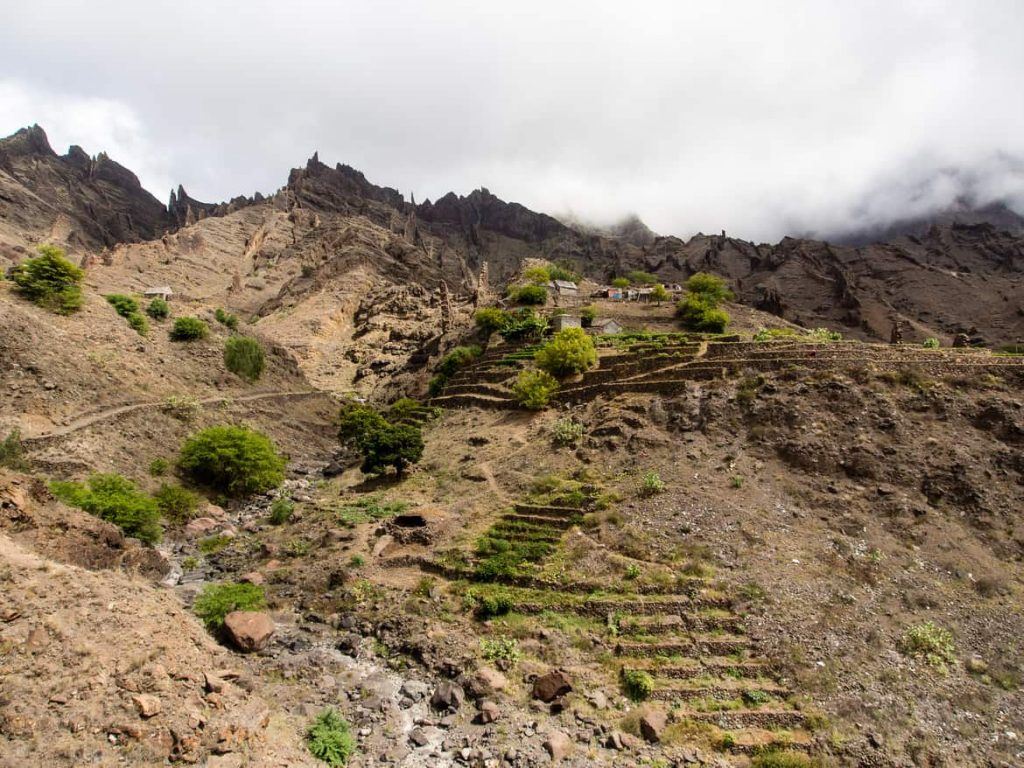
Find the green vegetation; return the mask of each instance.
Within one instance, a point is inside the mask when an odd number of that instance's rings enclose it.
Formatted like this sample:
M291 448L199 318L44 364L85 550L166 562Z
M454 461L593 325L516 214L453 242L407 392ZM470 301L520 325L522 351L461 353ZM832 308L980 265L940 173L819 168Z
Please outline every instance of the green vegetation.
M226 340L224 351L224 362L228 370L251 383L259 379L265 369L265 355L261 344L255 338L238 335L233 335Z
M552 431L553 442L559 446L575 446L582 438L584 431L583 425L569 417L557 420Z
M264 607L266 603L264 589L260 586L248 583L225 582L206 585L196 598L193 607L194 613L202 620L209 631L213 632L222 629L226 614L236 611L253 611Z
M349 561L349 566L355 568L362 567L365 563L365 559L362 555L356 554L352 555Z
M51 484L51 489L56 496L67 504L78 507L91 514L116 525L127 535L149 544L158 543L163 533L159 522L160 512L157 501L136 487L130 480L115 474L97 474L91 476L86 483L56 481Z
M361 498L343 505L338 514L340 522L349 527L371 521L388 519L403 513L408 509L409 503L402 501L392 501L384 500L379 496L374 495Z
M344 442L355 445L363 456L361 471L367 474L379 474L392 466L400 476L409 465L418 462L422 455L424 446L421 431L418 425L406 423L393 423L370 406L357 403L349 403L341 411L339 437Z
M547 329L548 325L546 319L537 315L532 309L524 308L510 314L508 323L499 333L506 342L513 342L523 340L539 339Z
M629 279L625 277L615 277L611 282L611 286L622 289L629 287L631 283Z
M105 297L108 302L114 307L116 312L127 320L130 327L142 336L148 334L148 324L145 318L141 313L137 300L133 297L122 294L110 294Z
M692 331L712 333L723 333L730 320L729 315L717 307L722 301L731 300L733 295L722 278L708 273L700 272L690 277L687 283L687 296L677 305L676 314L685 328Z
M522 276L524 281L531 285L546 285L551 279L549 271L546 266L535 266L524 271Z
M174 323L169 335L172 341L187 341L200 340L206 338L209 332L207 324L198 318L188 316L177 318Z
M386 412L386 420L393 424L406 424L416 426L420 426L439 417L442 413L440 408L427 406L411 398L401 397L389 406Z
M201 497L184 487L163 483L154 496L161 514L166 519L175 523L183 523L195 517Z
M236 330L238 325L238 318L234 314L230 314L221 308L217 308L215 311L214 316L217 322L227 327L231 330Z
M430 394L435 397L441 393L451 377L459 370L469 365L482 354L482 348L476 345L460 346L454 348L442 358L435 369L436 373L429 383Z
M243 426L223 425L206 428L187 439L181 450L179 467L196 482L234 496L240 496L266 492L280 485L284 478L285 461L277 452L273 442L263 434Z
M621 682L623 693L634 702L639 702L645 700L650 697L654 689L654 681L650 674L642 670L634 669L623 669L621 676Z
M349 725L334 708L329 708L322 711L313 722L306 734L307 747L314 757L326 763L333 768L345 766L352 755L356 752L357 744Z
M771 749L755 756L752 761L751 768L813 768L816 764L812 759L802 753L790 750L780 750Z
M148 468L149 473L151 476L158 477L165 475L170 467L168 460L162 457L158 457L152 460Z
M25 456L25 451L21 439L20 429L15 428L9 432L7 436L0 442L0 466L17 471L26 471L30 468Z
M171 312L168 303L164 299L157 297L152 300L146 309L146 314L156 320L162 320L167 318Z
M489 619L506 615L511 612L513 605L511 598L507 595L502 593L496 593L492 594L476 594L472 596L475 601L474 615L477 619L484 621Z
M509 298L516 304L533 306L546 304L547 298L547 289L541 285L522 285L524 286L513 287L509 289Z
M657 472L649 471L644 474L641 479L638 490L641 497L650 497L664 492L666 485Z
M669 300L670 296L669 292L665 288L663 284L657 284L652 288L651 299L654 301L660 306L661 303Z
M744 478L739 475L734 475L730 480L730 486L734 489L741 489L744 483Z
M540 410L547 406L552 396L558 389L558 381L546 371L532 370L524 370L519 375L512 386L512 392L517 402L524 407L533 410Z
M293 501L286 497L279 497L272 502L270 509L269 522L274 525L282 525L287 523L291 520L295 506Z
M765 342L779 340L789 340L813 342L833 342L842 340L842 334L826 328L817 328L805 331L791 328L761 328L753 337L754 342Z
M914 657L923 659L930 665L945 671L948 665L956 663L955 646L952 634L947 630L937 625L932 620L909 628L902 637L899 648L906 654Z
M498 637L496 638L481 638L480 645L482 655L485 660L495 662L503 662L513 667L522 659L522 653L515 638L509 637Z
M81 286L84 276L84 271L66 259L63 250L53 245L42 245L38 249L40 255L17 264L9 273L18 293L27 299L48 310L65 315L75 312L82 306L83 300Z
M580 312L581 324L584 328L591 327L597 316L597 310L595 306L591 305L588 305L581 308Z
M724 279L712 274L704 272L697 272L687 280L686 289L689 294L697 295L716 306L723 301L730 301L734 298L734 294L728 287Z
M232 537L222 533L209 536L202 539L198 542L198 548L200 552L207 555L214 554L223 550L232 542Z
M581 328L567 328L555 334L552 340L536 353L535 360L540 369L559 378L586 371L597 364L597 354L592 338Z
M490 307L486 307L478 310L474 315L474 321L476 326L488 337L495 333L502 331L510 321L510 314L500 308Z
M929 337L924 340L922 344L923 348L934 349L938 348L941 346L938 339L934 337Z

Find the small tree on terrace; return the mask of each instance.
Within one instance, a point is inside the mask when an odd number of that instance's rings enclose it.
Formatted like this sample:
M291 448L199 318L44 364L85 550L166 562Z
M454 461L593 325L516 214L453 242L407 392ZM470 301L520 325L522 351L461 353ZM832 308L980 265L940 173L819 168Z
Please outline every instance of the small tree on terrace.
M625 277L615 277L611 282L611 286L618 288L628 288L630 285L630 280Z
M662 302L667 301L670 297L668 292L662 284L658 284L653 287L651 297L657 304L659 307Z
M474 321L477 327L485 334L489 337L493 334L501 331L508 325L510 318L507 312L495 307L487 307L477 310L474 316Z
M733 292L729 289L724 279L713 274L704 272L697 272L687 280L686 287L688 293L700 296L703 301L714 308L722 301L731 301L734 297Z
M568 328L557 333L549 343L536 353L535 358L538 367L552 375L559 378L586 371L597 363L597 354L593 341L589 335L580 328Z

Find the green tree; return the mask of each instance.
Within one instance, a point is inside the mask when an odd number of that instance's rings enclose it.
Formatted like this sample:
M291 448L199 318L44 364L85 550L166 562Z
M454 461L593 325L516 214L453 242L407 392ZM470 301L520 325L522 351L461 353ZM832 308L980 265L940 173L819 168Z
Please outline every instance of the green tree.
M547 289L542 285L526 285L512 289L510 296L515 303L523 305L542 305L546 303L547 299Z
M225 366L232 372L251 383L259 379L265 369L265 358L264 351L259 341L251 337L236 335L228 338L225 343L224 354Z
M194 317L179 317L175 321L169 335L172 341L190 341L203 339L207 337L209 329L206 323L199 319Z
M722 301L730 301L735 297L724 280L716 275L704 272L697 272L687 280L686 287L688 293L700 296L705 303L709 304L714 308Z
M52 245L43 245L38 248L40 256L22 261L11 270L10 276L20 294L40 306L59 314L71 314L79 309L83 302L81 284L84 278L84 271L67 260L62 249Z
M531 410L540 410L547 406L551 398L558 388L558 381L546 371L538 370L524 370L518 376L512 387L513 394L519 404Z
M402 475L407 466L418 462L422 455L424 448L421 431L418 427L403 424L395 425L389 423L381 428L373 429L366 433L360 443L364 459L360 470L367 474L378 474L393 466L398 475Z
M611 281L611 285L620 289L627 288L631 285L630 280L626 277L616 277Z
M670 297L668 292L662 284L656 284L652 290L651 298L659 305L663 302L669 300Z
M690 294L676 306L676 315L687 330L710 333L723 333L730 320L729 314L703 299L700 295Z
M509 314L500 308L490 307L478 309L474 316L474 321L477 327L488 337L494 333L502 331L507 325L510 319Z
M552 340L536 353L535 360L539 368L556 377L561 378L576 373L582 373L597 364L597 353L592 338L581 328L567 328L555 334Z
M179 467L197 482L235 496L263 493L279 486L284 479L285 460L279 455L273 442L260 432L242 426L223 425L206 428L187 439L181 450Z

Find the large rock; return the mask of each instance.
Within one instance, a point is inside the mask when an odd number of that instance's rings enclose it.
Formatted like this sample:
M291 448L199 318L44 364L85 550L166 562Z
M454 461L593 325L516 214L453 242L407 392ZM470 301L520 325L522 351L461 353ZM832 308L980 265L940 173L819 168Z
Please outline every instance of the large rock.
M508 680L503 674L491 668L484 667L472 673L465 673L457 679L470 699L477 700L493 696L497 693L504 691L508 685Z
M572 686L568 676L563 670L552 670L534 680L533 691L533 697L547 703L572 691Z
M443 681L437 687L431 697L430 703L433 708L440 711L455 711L459 709L465 700L465 694L462 688L457 684L447 681Z
M225 616L224 627L228 638L235 647L244 652L254 652L262 649L273 635L275 627L272 618L265 612L245 611L234 611Z
M571 753L572 747L572 742L568 735L561 731L552 731L546 736L543 746L550 756L553 762L558 762L564 759Z
M653 743L659 743L667 724L667 714L662 710L654 708L648 708L642 715L639 721L639 727L642 737L647 741Z
M156 697L150 694L140 694L132 697L132 701L136 709L141 717L147 719L159 714L162 708L160 700Z

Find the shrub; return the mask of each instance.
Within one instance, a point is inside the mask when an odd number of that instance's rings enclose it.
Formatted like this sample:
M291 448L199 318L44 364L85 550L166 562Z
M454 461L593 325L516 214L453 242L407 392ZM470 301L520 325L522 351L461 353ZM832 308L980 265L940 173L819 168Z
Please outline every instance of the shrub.
M930 337L925 339L922 345L925 348L934 349L940 347L940 343L938 339L934 337Z
M755 756L751 764L751 768L813 768L814 762L807 756L799 752L788 750L781 751L774 749L769 750Z
M699 294L690 294L677 304L676 315L687 330L711 333L723 333L730 320L729 315L723 310L718 309Z
M535 360L539 368L556 377L563 377L585 371L597 364L597 353L592 338L581 328L567 328L555 334L552 340L536 353Z
M234 314L230 314L221 308L217 308L214 314L216 321L232 330L236 330L238 325L238 318Z
M517 402L524 407L533 410L540 410L547 406L552 396L558 389L558 381L546 371L526 370L520 373L512 387L513 394Z
M354 402L350 402L342 407L339 416L339 438L341 442L358 445L371 431L386 427L389 423L378 411L371 406Z
M0 442L0 466L17 471L26 471L30 468L25 457L25 451L21 439L20 429L15 428L9 432L7 436Z
M658 284L653 287L651 295L651 299L660 305L663 302L669 300L670 296L668 292L662 284Z
M197 494L183 487L164 483L160 487L154 496L161 514L166 519L176 523L183 523L194 518L201 499Z
M265 369L265 358L263 349L259 341L251 337L235 335L228 338L225 343L224 354L224 362L228 370L251 383L259 379Z
M142 314L138 313L134 313L127 318L127 320L129 327L140 335L144 336L148 334L148 322Z
M579 282L580 276L573 268L559 264L555 264L548 267L548 272L550 280L560 280L572 282Z
M808 333L808 337L816 341L827 342L842 341L842 334L824 327L820 327L810 330Z
M619 288L628 288L630 285L630 280L625 277L616 277L611 282L611 286Z
M156 320L166 319L170 313L168 302L161 298L154 298L146 308L146 314Z
M591 327L597 315L596 307L592 305L587 305L580 310L581 324L584 328Z
M654 682L652 676L645 671L637 669L623 669L621 675L621 682L623 691L625 695L635 702L646 700L653 693L654 687Z
M631 284L639 284L652 285L658 283L658 277L651 273L639 270L634 270L627 273L627 278Z
M523 271L523 280L532 285L544 285L551 281L552 277L547 266L536 266Z
M137 488L130 480L115 474L97 474L90 477L85 484L73 482L53 482L51 487L55 495L63 501L118 526L125 534L149 544L157 543L163 535L159 520L160 513L157 501Z
M334 768L345 766L350 758L356 751L357 745L348 723L332 707L320 712L307 731L306 738L308 749L313 756Z
M290 521L294 511L294 502L285 497L281 497L274 500L270 507L269 522L274 525L282 525Z
M355 568L362 567L365 563L365 559L362 555L356 554L350 557L349 566Z
M111 304L119 315L125 318L139 313L139 305L135 298L127 295L119 294L110 294L105 296L106 300Z
M182 446L179 467L197 482L235 496L263 493L280 485L284 478L285 459L278 455L272 441L263 434L245 427L222 425L207 428L190 437Z
M553 430L553 440L556 445L563 446L569 446L574 445L579 442L583 435L584 429L582 424L570 418L564 418L558 420L555 424Z
M702 297L705 301L715 307L722 301L728 301L733 299L734 295L724 280L716 275L704 272L697 272L687 280L686 287L688 293Z
M475 617L481 620L485 620L506 615L511 612L513 605L511 600L507 595L501 594L491 594L487 595L477 595L474 613Z
M546 303L547 299L547 289L541 285L524 285L510 290L510 297L515 303L523 305L542 305Z
M662 493L666 487L664 482L658 473L653 471L649 471L642 476L639 486L639 492L642 497L648 497Z
M409 465L418 462L422 456L424 445L420 429L410 425L398 425L386 424L385 427L372 430L359 442L364 458L361 471L368 474L377 474L386 470L390 465L400 476Z
M62 250L54 245L43 245L38 248L40 256L25 260L14 267L10 273L10 277L21 295L40 306L59 314L70 314L78 310L83 303L81 284L84 277L84 271L66 259Z
M459 346L454 348L441 360L436 369L438 373L447 377L451 377L460 369L472 363L475 359L481 355L482 349L478 346L475 345L471 346Z
M407 424L417 426L439 417L441 412L441 408L425 406L413 398L403 397L397 400L388 407L386 414L386 420L393 424Z
M945 670L947 665L956 663L955 644L951 632L929 621L922 624L909 628L903 636L900 643L900 648L905 654L918 658L923 658L929 665Z
M170 415L173 417L186 422L194 420L202 411L202 405L198 399L192 396L186 395L169 395L161 405L161 411Z
M208 326L200 319L193 317L181 317L176 319L169 335L172 341L187 341L198 340L206 338L209 332Z
M266 603L264 589L260 586L249 583L224 582L206 585L196 598L193 607L194 613L202 620L209 631L213 632L222 629L226 614L236 611L253 611L264 607Z
M522 653L515 638L509 637L500 637L492 639L481 637L480 644L482 655L485 660L495 662L500 661L512 666L516 665L522 658Z
M530 309L523 309L511 315L509 321L500 333L503 339L509 342L539 338L546 330L548 326L546 319L538 316Z
M494 333L500 332L508 324L510 317L508 313L498 308L490 307L480 308L475 314L474 319L475 325L488 337Z

